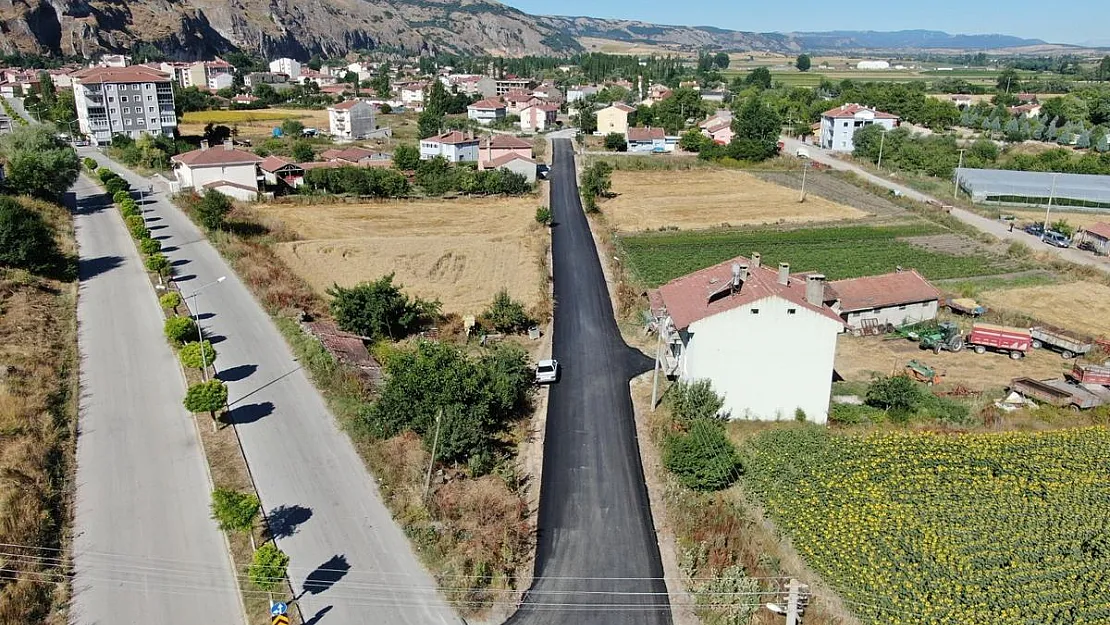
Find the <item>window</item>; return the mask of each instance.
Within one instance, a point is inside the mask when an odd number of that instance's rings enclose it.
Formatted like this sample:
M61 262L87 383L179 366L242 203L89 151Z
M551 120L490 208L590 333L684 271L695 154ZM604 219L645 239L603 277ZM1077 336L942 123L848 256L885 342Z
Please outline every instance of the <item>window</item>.
M113 96L109 96L108 99L109 102L115 102L115 97Z
M123 112L126 116L126 114L130 114L130 109L129 107L125 107L123 108Z
M144 120L141 118L136 120L136 125L140 126L144 126L145 124Z
M108 84L107 87L108 90L114 91L115 89L115 85L113 84Z
M842 123L843 127L847 127L849 126L849 122L846 121Z
M759 309L757 308L753 308L751 309L750 310L750 314L756 315L754 314L759 314Z
M788 308L787 310L787 314L790 315L795 315L797 311L797 309L795 308Z
M159 125L158 124L158 118L150 118L150 125L155 126Z
M121 96L120 99L121 102L124 103L128 102L128 97L126 96Z
M148 113L152 113L156 110L155 109L153 106L149 106L148 109Z
M111 108L111 112L112 114L116 114L118 113L118 109L114 107Z
M133 90L138 91L142 88L141 87L139 84L133 84L132 87Z
M152 95L147 95L146 97L147 101L152 101L154 100L154 96Z
M125 119L125 125L130 126L132 125L132 121L129 117L128 119Z

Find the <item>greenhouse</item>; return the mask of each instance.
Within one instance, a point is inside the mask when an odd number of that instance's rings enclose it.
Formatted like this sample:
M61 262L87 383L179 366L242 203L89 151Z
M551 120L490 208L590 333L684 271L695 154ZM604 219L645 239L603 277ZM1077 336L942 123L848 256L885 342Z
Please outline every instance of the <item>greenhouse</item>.
M974 202L1044 206L1051 199L1053 205L1087 208L1101 208L1110 209L1110 176L1098 175L965 168L958 171L958 183L961 189L969 194Z

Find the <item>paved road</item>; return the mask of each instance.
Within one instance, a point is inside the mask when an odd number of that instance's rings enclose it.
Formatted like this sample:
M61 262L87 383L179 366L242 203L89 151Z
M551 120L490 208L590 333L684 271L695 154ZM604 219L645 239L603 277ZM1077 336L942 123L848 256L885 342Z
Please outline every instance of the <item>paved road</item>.
M952 216L1003 241L1020 241L1039 251L1051 252L1073 263L1091 266L1110 273L1110 258L1097 257L1090 253L1073 248L1062 249L1046 244L1038 238L1018 230L1010 232L1008 223L987 218L963 208L955 207L950 211ZM906 197L922 202L933 200L948 203L945 199L932 197L906 186L870 172L859 166L836 157L829 152L809 144L804 144L794 139L783 137L785 153L794 154L799 147L804 147L809 153L812 160L825 164L836 170L853 172L873 184L903 193Z
M406 537L385 508L375 485L346 434L341 431L313 385L293 357L277 329L249 291L187 217L158 194L150 205L152 235L161 238L185 294L226 275L228 280L205 290L196 300L206 336L215 337L220 377L228 382L231 417L237 426L264 505L271 515L285 520L279 546L291 556L290 571L306 620L318 616L322 625L351 625L367 623L429 625L459 622L414 554ZM81 150L121 174L137 188L151 183L94 150Z
M185 389L175 358L162 336L161 312L133 244L120 217L92 181L82 178L75 187L75 225L80 257L80 291L78 306L81 392L77 449L77 481L74 546L75 574L71 622L78 625L242 623L242 609L225 542L209 514L210 484L193 423L181 404Z
M562 380L550 390L540 502L536 580L522 608L509 622L528 625L603 624L669 625L671 620L660 558L641 465L628 384L631 377L652 367L651 361L625 345L616 326L607 289L590 231L578 198L571 141L555 139L552 178L554 293L556 303L552 352L563 368Z

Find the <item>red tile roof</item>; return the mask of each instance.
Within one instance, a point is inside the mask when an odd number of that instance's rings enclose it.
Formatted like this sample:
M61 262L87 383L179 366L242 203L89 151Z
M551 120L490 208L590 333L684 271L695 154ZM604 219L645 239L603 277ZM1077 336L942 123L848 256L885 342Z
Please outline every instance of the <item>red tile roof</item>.
M857 104L845 104L822 113L822 117L827 117L835 119L846 118L854 118L857 113L866 112L872 113L876 119L899 119L898 116L883 112Z
M494 98L487 98L469 105L468 109L486 110L501 109L505 108L505 104L499 100Z
M477 142L480 140L475 137L469 137L461 132L459 131L451 131L440 135L421 140L424 141L433 142L452 145L466 143Z
M830 283L827 296L839 299L842 312L848 312L915 303L939 299L941 293L915 270L909 270L887 274L835 281Z
M635 111L636 109L630 106L620 102L611 105L609 108L615 108L622 111L627 113Z
M1103 222L1099 222L1085 228L1085 231L1093 234L1103 239L1110 240L1110 224Z
M351 100L347 100L331 106L330 108L337 110L348 110L363 101L360 99L353 99Z
M261 162L261 158L252 153L222 145L200 149L172 156L170 161L194 167L241 164L255 164Z
M665 133L663 128L653 127L634 127L628 129L627 134L628 141L652 141L665 139Z
M271 155L263 159L259 164L259 168L264 171L271 173L273 173L282 168L289 166L296 166L296 163L287 158L275 155Z
M517 137L510 135L498 134L482 141L480 145L482 149L490 148L495 149L532 149L532 144Z
M840 318L830 307L812 305L805 299L806 285L804 280L788 279L786 286L777 282L778 274L776 269L763 266L749 268L748 275L737 292L730 292L733 263L752 265L751 261L743 257L737 257L676 279L659 287L657 296L649 295L649 299L663 303L676 328L681 330L700 320L770 297L778 297L843 324Z
M532 99L539 99L539 98L529 93L517 91L513 91L503 96L504 99L509 102L526 102Z
M169 82L170 77L166 74L148 67L139 65L119 68L111 67L93 67L75 73L71 76L83 84L110 83L161 82Z
M515 152L511 152L489 161L485 162L486 167L500 167L515 160L521 160L534 165L536 161L530 158L525 157Z

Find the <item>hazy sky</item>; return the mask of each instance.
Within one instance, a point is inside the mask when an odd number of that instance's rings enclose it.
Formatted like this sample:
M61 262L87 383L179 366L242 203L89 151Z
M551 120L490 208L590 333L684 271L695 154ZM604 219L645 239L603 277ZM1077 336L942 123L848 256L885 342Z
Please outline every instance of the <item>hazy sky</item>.
M707 0L564 0L557 2L538 0L501 0L510 5L531 13L633 19L663 24L706 25L735 30L754 31L889 30L926 29L969 34L996 33L1041 39L1056 43L1079 43L1098 41L1110 46L1110 0L1064 0L1057 3L1046 3L1042 0L1012 0L1003 3L987 0L932 0L928 2L897 0L881 3L843 3L813 0L796 0L768 2Z

